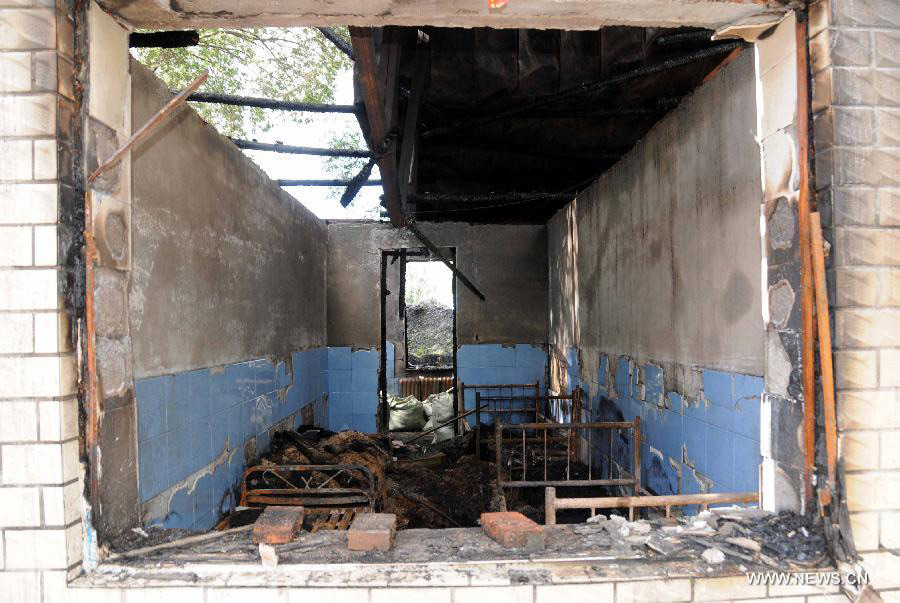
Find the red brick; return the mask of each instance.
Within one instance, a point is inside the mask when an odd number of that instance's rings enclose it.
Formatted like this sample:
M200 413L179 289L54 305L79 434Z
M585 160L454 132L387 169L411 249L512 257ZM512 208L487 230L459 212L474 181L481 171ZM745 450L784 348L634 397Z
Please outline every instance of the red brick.
M367 551L373 550L388 551L392 547L396 530L396 515L389 513L361 513L355 517L348 531L348 550Z
M542 527L520 513L516 512L497 512L493 513L482 513L481 522L484 532L491 538L501 545L507 548L524 548L531 551L542 549L545 544L545 535Z
M291 542L295 539L302 526L303 506L277 506L273 505L266 508L257 520L253 528L253 543L282 544Z

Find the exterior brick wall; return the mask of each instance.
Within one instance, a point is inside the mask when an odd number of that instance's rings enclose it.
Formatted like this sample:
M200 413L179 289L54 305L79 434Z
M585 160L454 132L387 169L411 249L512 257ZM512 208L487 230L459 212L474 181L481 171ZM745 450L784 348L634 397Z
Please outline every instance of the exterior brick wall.
M60 218L74 186L71 166L73 139L72 116L75 110L74 81L74 17L66 2L4 0L0 5L0 264L0 450L0 589L5 600L40 601L41 587L65 580L67 569L81 567L81 520L75 356L70 345L68 317L59 296L66 278L59 261Z
M82 558L82 485L79 465L75 357L69 338L69 321L61 297L66 277L61 260L72 234L60 216L78 205L72 165L76 111L74 85L74 17L66 0L0 0L0 334L0 591L5 602L130 601L170 598L187 601L232 601L236 593L228 588L67 588L67 579L80 571ZM857 547L864 553L864 565L887 601L898 598L900 573L896 556L900 491L898 370L900 321L900 163L900 65L897 60L900 19L894 0L836 0L814 6L811 30L819 201L833 246L836 369L841 453L847 472L847 494ZM373 601L493 599L535 601L583 598L587 600L711 600L785 597L812 600L835 592L800 588L750 587L742 580L701 578L589 584L578 578L571 584L480 586L442 585L435 574L435 588L344 588L240 589L241 599L256 594L272 601L328 600Z
M833 294L834 344L840 457L845 468L845 487L856 547L863 553L865 564L900 566L900 559L886 550L900 548L900 416L900 238L900 60L900 9L895 0L833 0L818 2L811 7L810 36L818 206L826 225L826 236L833 245L829 266ZM879 587L900 587L900 572L894 570Z

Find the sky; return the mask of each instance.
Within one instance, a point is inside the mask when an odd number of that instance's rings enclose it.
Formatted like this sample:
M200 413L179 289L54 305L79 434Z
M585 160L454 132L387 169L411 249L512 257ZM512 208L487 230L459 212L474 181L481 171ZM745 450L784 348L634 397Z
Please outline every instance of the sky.
M334 134L350 130L358 132L359 128L355 115L340 113L307 113L311 121L301 125L288 118L286 112L273 111L276 117L283 116L282 124L273 128L269 132L253 134L250 138L269 143L281 142L287 145L326 147ZM364 186L352 204L345 209L338 202L343 189L336 190L325 187L283 187L293 196L321 219L356 219L370 217L380 201L381 186ZM334 178L324 168L325 157L302 155L294 155L263 151L243 151L273 179L313 179ZM340 72L336 81L335 104L353 104L352 70L346 69ZM380 179L377 166L373 169L370 179Z

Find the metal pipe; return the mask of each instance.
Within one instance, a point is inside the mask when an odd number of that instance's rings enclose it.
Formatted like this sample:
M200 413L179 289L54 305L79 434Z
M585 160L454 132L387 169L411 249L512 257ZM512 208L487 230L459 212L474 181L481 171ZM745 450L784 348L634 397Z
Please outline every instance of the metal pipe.
M294 154L312 155L336 157L346 157L367 158L372 156L370 151L362 149L336 149L286 145L280 142L272 143L266 143L235 138L229 139L241 149L267 151L279 153Z
M555 499L554 505L555 509L621 508L629 507L638 508L666 506L681 506L701 504L748 503L757 503L760 495L756 492L740 492L738 493L716 493L681 495L649 496L637 496Z
M528 193L516 192L507 192L503 193L473 193L469 194L429 193L410 194L408 199L417 203L478 203L513 202L527 200L568 201L574 197L576 193L559 193L537 192Z
M355 55L351 46L334 28L328 27L317 27L318 31L327 39L331 42L348 57L351 61L355 61Z
M199 43L199 33L196 29L186 31L135 32L129 34L129 48L177 48L197 46Z
M279 186L311 186L334 187L346 187L351 183L351 179L311 179L301 180L279 179L275 181ZM368 180L361 185L364 186L382 186L382 180Z
M264 98L215 93L196 92L188 98L189 101L241 106L245 106L292 111L324 113L345 113L354 114L358 112L354 105L343 105L306 102L286 101Z
M661 36L655 39L655 43L660 46L668 46L686 43L704 42L708 42L712 41L713 32L709 30L701 30L703 31L680 32Z

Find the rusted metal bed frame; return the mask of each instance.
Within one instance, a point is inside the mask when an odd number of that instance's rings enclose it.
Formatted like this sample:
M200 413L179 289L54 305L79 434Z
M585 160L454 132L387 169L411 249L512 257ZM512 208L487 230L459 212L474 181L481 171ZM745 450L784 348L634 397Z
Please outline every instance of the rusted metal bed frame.
M539 384L535 384L536 395L485 396L481 392L476 390L475 397L475 412L476 450L481 450L481 414L492 416L495 425L500 425L504 416L511 422L506 425L512 425L512 419L514 415L533 415L535 423L552 422L553 418L552 408L554 404L560 409L563 402L570 401L570 411L572 417L581 417L581 410L582 390L576 388L571 395L540 395Z
M759 503L759 492L717 493L655 496L642 489L640 491L646 495L611 497L577 498L556 498L556 487L548 486L545 490L545 525L552 525L556 524L556 510L561 509L589 509L592 513L599 508L629 508L629 518L633 519L634 508L665 507L667 517L671 516L671 507L676 506L701 505L705 509L711 504L744 503Z
M607 422L541 423L497 424L495 430L495 440L498 488L564 487L587 486L614 486L631 487L636 495L640 493L641 457L641 447L635 444L632 459L631 477L599 479L594 479L593 454L588 455L588 479L570 479L571 459L580 459L580 445L584 438L575 433L580 430L588 431L589 436L587 442L590 452L593 448L594 440L592 435L594 430L610 430L611 438L614 430L629 429L633 432L633 442L641 442L641 418L637 416L631 421ZM549 480L547 466L553 456L548 446L555 439L548 435L548 431L565 430L566 436L555 438L556 442L564 441L566 445L565 455L566 463L566 479L558 480ZM510 468L508 480L504 476L504 442L521 441L522 465L522 479L514 479L515 469ZM543 480L528 479L526 462L529 452L529 444L543 446L535 453L533 445L531 449L532 456L541 458L543 462ZM503 438L503 432L520 431L522 438ZM527 431L543 432L543 436L528 436Z
M370 470L366 466L354 464L317 465L261 465L249 467L244 471L239 502L240 506L294 505L309 508L333 509L346 507L371 509L374 502L377 483ZM329 483L336 480L342 474L358 476L366 483L366 487L324 487ZM253 486L265 486L267 481L276 481L289 487L274 488ZM320 483L313 483L317 476ZM267 480L270 476L276 479Z
M467 384L461 381L459 383L458 393L460 402L458 404L458 414L462 413L465 406L465 394L467 390L471 390L475 392L476 396L480 393L494 392L500 396L506 389L511 397L515 394L514 390L519 389L524 394L525 391L533 389L535 397L540 396L540 380L531 383L517 384ZM460 419L457 429L457 433L461 433L463 429L462 422L466 419ZM476 431L480 423L480 413L476 412ZM476 439L480 445L480 433L476 433ZM487 390L487 391L479 392L479 390Z
M308 521L311 533L323 530L347 530L356 515L373 511L377 486L375 478L367 467L357 464L313 465L296 465L260 465L246 468L243 476L239 504L245 507L265 507L271 505L292 505L303 507L304 521ZM341 475L349 475L362 480L364 487L326 487L329 483L336 482ZM271 482L276 482L285 487L271 488Z

